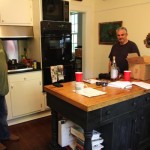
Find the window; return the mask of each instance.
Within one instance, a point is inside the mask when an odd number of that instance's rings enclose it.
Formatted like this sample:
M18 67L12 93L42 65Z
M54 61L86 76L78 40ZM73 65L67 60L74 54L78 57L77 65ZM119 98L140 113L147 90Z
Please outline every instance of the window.
M72 26L72 52L75 53L75 46L76 48L78 44L77 40L78 42L78 13L72 12L71 13L71 17L70 15Z

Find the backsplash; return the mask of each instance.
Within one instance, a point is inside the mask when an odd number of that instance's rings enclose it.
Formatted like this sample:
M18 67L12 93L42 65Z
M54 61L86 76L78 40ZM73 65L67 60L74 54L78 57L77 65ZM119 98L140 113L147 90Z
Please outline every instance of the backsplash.
M26 50L26 56L28 58L30 58L30 51L28 49L28 39L20 39L22 40L18 39L20 40L16 39L6 39L4 40L3 38L3 44L7 54L8 55L8 59L12 60L13 59L17 59L17 63L18 62L22 61L22 57L25 55L24 51L25 52L24 50Z

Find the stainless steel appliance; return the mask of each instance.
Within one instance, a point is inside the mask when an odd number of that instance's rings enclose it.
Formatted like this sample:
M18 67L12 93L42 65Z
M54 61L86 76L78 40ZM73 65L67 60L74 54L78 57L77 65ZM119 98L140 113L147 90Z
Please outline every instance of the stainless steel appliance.
M64 81L70 81L74 80L74 63L72 60L72 54L71 27L71 23L67 22L55 21L41 21L41 36L42 54L42 62L43 80L43 85L46 85L51 84L50 66L59 65L63 65L64 67Z

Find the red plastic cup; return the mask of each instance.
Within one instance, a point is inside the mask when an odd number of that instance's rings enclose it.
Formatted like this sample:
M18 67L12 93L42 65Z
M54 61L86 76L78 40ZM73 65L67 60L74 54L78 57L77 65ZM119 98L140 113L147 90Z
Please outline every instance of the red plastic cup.
M130 81L131 75L131 71L127 70L125 70L124 73L124 80L126 81Z
M76 83L77 82L82 82L83 74L83 72L75 72Z

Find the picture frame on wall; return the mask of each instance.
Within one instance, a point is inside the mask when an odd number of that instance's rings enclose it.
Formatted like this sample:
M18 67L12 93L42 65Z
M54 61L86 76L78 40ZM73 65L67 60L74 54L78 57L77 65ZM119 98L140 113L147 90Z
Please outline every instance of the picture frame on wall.
M121 21L117 21L113 22L109 22L99 23L99 44L112 45L117 41L116 33L116 29L120 27L121 27L123 22Z

